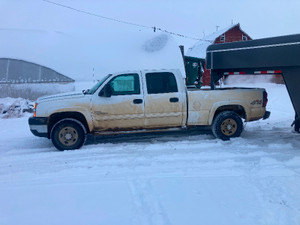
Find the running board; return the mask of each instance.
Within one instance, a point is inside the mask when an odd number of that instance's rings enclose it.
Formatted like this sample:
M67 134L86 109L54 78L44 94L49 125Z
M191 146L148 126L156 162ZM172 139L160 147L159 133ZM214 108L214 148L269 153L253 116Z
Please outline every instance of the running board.
M181 131L186 129L186 127L177 127L173 128L164 128L150 129L132 130L123 130L107 131L95 132L92 134L98 136L105 135L111 135L124 134L128 134L145 133L162 132L168 132L177 131Z

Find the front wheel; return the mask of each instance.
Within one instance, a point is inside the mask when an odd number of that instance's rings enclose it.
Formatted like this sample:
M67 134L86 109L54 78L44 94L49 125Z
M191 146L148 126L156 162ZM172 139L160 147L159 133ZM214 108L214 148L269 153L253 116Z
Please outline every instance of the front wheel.
M215 137L224 140L228 140L233 137L239 137L241 133L243 130L243 122L241 118L237 113L230 111L223 111L218 114L214 119L212 125L212 131Z
M56 123L53 127L51 133L51 139L54 146L59 150L70 150L79 149L84 144L86 137L86 132L84 127L79 121L72 119L65 119Z

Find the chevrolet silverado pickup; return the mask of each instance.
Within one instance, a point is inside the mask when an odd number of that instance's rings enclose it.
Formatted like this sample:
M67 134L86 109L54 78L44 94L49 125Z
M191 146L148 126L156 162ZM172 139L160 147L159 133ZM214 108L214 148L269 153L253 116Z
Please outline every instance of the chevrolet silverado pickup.
M68 93L38 98L35 104L33 117L29 118L30 130L34 135L51 139L55 147L60 150L78 149L84 144L87 134L100 135L160 131L183 129L199 126L210 126L214 136L223 140L239 136L243 130L243 122L269 118L270 112L266 111L267 97L266 89L256 88L228 88L212 90L207 89L187 89L184 78L179 70L144 70L142 71L131 71L107 75L92 88L78 93Z

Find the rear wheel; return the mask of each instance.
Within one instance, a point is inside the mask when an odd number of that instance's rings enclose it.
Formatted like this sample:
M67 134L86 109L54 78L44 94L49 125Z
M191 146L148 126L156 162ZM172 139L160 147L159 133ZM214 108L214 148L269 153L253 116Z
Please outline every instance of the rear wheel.
M83 125L78 121L74 119L65 119L56 123L53 127L51 133L51 139L54 146L59 150L70 150L79 149L84 144L86 137L86 131Z
M213 121L212 127L212 131L215 137L219 138L223 140L228 140L233 137L239 137L241 133L243 130L243 122L241 118L237 113L230 111L223 111L218 114Z

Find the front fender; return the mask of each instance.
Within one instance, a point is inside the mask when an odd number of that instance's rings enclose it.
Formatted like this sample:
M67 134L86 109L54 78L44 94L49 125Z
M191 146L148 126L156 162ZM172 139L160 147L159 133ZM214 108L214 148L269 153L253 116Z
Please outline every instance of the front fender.
M89 99L80 98L80 102L78 99L73 99L69 98L71 99L63 99L54 101L50 101L38 102L36 110L36 117L50 117L55 114L64 113L78 113L82 114L85 118L89 129L91 132L94 128L93 124L93 120L90 111L90 103Z
M87 125L90 131L94 130L93 119L90 112L88 108L62 108L64 109L59 109L55 110L50 113L50 116L55 114L64 113L78 113L82 114L85 118L87 123Z

